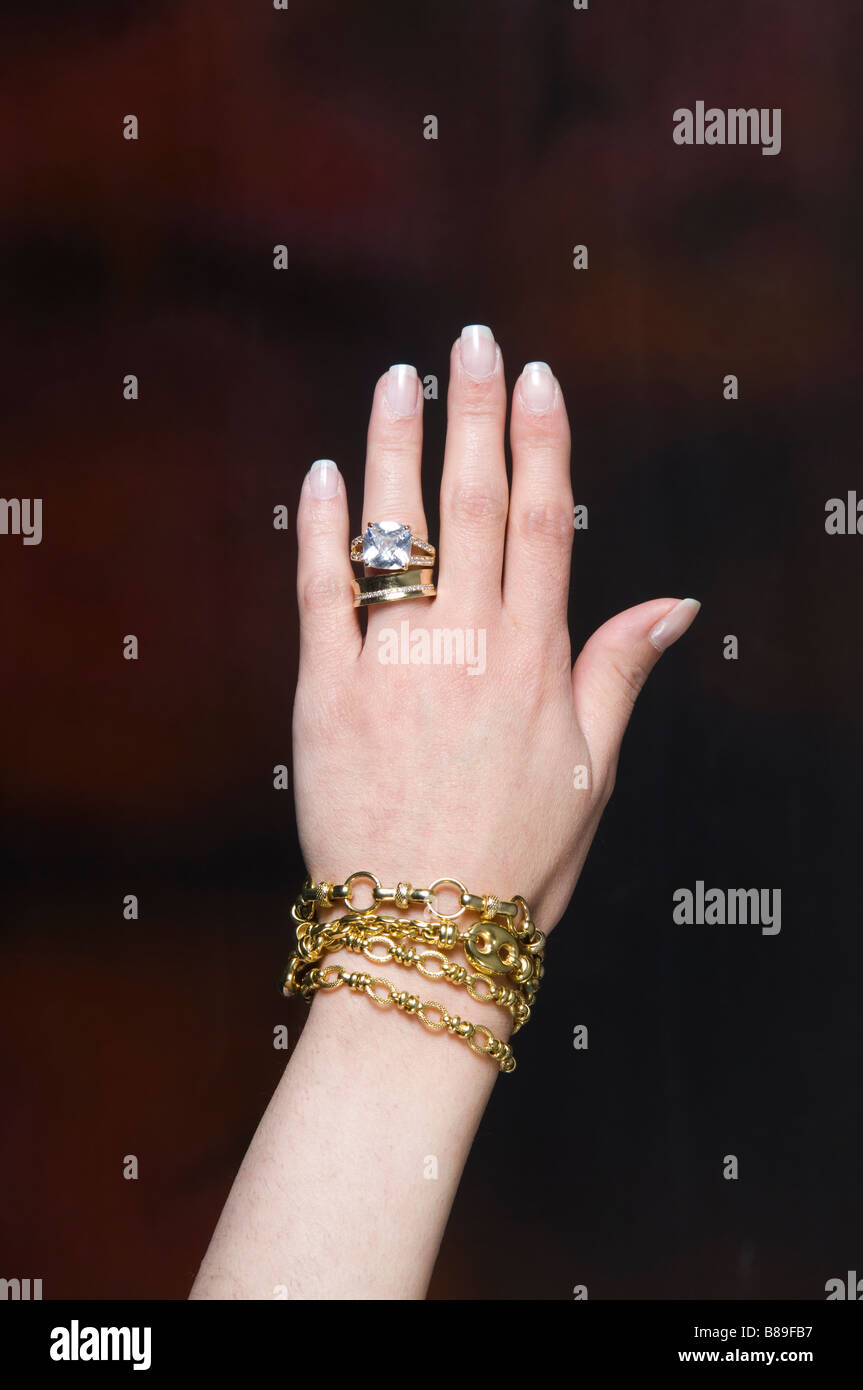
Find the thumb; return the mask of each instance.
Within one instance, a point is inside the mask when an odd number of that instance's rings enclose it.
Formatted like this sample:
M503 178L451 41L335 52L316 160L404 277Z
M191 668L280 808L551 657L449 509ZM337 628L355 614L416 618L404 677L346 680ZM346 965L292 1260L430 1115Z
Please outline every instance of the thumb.
M620 745L638 695L661 654L688 630L702 605L692 597L679 600L665 598L650 601L621 612L597 629L584 646L573 668L573 690L576 718L587 740L595 768L611 770L615 767Z

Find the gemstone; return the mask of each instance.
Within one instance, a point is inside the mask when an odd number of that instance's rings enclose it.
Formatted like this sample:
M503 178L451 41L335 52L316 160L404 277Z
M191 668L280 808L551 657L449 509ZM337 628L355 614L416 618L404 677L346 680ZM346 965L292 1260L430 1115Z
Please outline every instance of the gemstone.
M411 551L411 529L403 524L392 522L377 522L369 524L363 536L363 561L369 567L384 570L399 570L409 567Z

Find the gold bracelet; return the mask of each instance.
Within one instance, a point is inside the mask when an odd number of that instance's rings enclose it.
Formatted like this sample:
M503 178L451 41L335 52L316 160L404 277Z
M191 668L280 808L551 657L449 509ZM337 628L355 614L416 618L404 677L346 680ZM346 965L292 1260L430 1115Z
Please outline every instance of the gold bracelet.
M374 874L358 870L341 883L307 878L290 912L296 929L296 946L282 978L282 993L288 997L300 993L308 1004L319 989L334 989L346 983L382 1006L390 1004L418 1017L432 1031L446 1030L468 1041L473 1051L498 1061L503 1071L515 1070L515 1059L509 1045L496 1038L487 1028L451 1014L435 1001L421 1001L417 995L395 988L390 980L334 965L321 968L317 963L327 954L343 948L363 954L372 964L394 962L418 970L427 979L444 979L465 989L476 1002L498 1004L511 1012L514 1033L528 1020L544 970L545 935L535 927L527 901L519 894L508 900L493 894L473 894L458 880L440 877L427 889L418 889L405 880L387 889ZM403 911L420 905L435 918L434 922L381 915L380 905L390 902ZM437 893L445 886L458 891L459 909L446 913L437 906ZM354 886L359 880L372 884L372 902L364 909L353 905ZM319 922L318 910L343 903L350 910L337 920ZM459 945L463 950L469 966L449 962L444 953ZM462 931L456 920L469 910L479 919ZM441 1019L428 1021L424 1009L438 1010ZM405 943L431 946L433 950L420 953ZM485 1046L473 1045L476 1034L486 1037ZM431 971L425 961L436 961L441 968ZM492 983L492 975L504 976L504 984ZM374 946L384 946L385 955L374 954ZM383 998L375 992L378 986L388 991Z
M469 961L478 967L483 976L506 973L531 1004L534 1000L544 971L544 936L533 928L535 940L528 944L523 954L516 953L515 963L506 969L498 960L501 950L515 951L515 945L508 933L504 934L506 945L493 952L490 939L497 926L484 918L467 932L459 932L455 924L434 924L376 914L367 917L353 913L324 923L300 923L297 929L296 953L303 961L314 962L323 955L346 944L351 935L368 937L380 932L397 940L412 940L419 944L429 945L440 951L451 951L456 944L463 948ZM362 950L361 945L350 949Z
M296 906L299 911L301 903L307 910L300 915L309 920L308 907L312 909L311 916L318 905L331 906L338 902L345 902L352 911L368 914L378 903L392 901L398 908L407 908L412 904L425 905L438 919L452 921L469 908L486 917L515 919L519 913L519 903L529 917L529 911L523 898L517 897L512 901L502 900L494 895L472 895L460 881L450 878L439 878L426 890L416 889L408 882L400 881L395 889L383 888L376 876L366 871L358 871L349 875L343 884L335 884L323 880L317 883L309 876L298 897ZM445 885L457 888L460 894L460 906L457 912L448 914L439 912L434 903L438 890ZM351 900L354 883L359 880L365 880L373 884L373 902L368 909L354 909Z
M346 984L350 990L365 994L373 1002L382 1007L393 1005L410 1016L415 1017L428 1029L436 1032L445 1030L453 1036L465 1041L475 1054L497 1061L501 1072L510 1073L516 1069L516 1060L508 1043L498 1040L485 1025L477 1025L456 1015L451 1015L443 1005L431 1000L421 1000L417 994L396 990L387 978L374 977L365 972L349 972L340 965L322 967L314 966L309 973L304 992L308 1003L318 990L332 991ZM428 1017L426 1010L437 1010L439 1019ZM486 1040L485 1044L476 1043L477 1035L483 1035ZM383 996L377 991L380 987L386 992ZM331 974L335 975L331 981L326 977Z
M511 1014L514 1034L530 1019L535 990L528 996L520 989L494 983L487 974L474 974L465 966L449 960L440 948L419 952L408 942L417 938L407 928L415 924L377 916L373 920L374 926L356 926L354 917L335 920L321 925L319 932L305 941L302 955L294 954L283 979L283 992L287 996L297 993L302 994L311 969L326 954L345 949L362 955L373 965L384 965L394 961L405 968L415 968L428 980L447 980L454 985L463 986L474 1001L499 1005ZM428 966L429 961L437 962L441 968L432 971ZM383 946L386 954L378 954L373 948ZM290 975L290 986L285 982Z
M304 926L317 920L318 908L345 902L356 919L371 919L380 903L390 901L403 910L415 904L423 904L444 927L452 929L454 922L468 909L481 918L465 933L463 944L468 959L481 973L510 975L521 986L531 982L536 986L541 977L545 937L534 925L528 904L520 894L511 901L492 895L472 895L459 881L449 878L438 879L426 890L414 889L410 883L400 882L395 889L383 888L376 876L365 871L357 871L342 884L307 879L291 911L299 938ZM435 904L436 893L443 884L459 889L460 905L457 911L447 914L440 911ZM351 900L355 881L365 879L373 884L373 900L367 909L354 908Z

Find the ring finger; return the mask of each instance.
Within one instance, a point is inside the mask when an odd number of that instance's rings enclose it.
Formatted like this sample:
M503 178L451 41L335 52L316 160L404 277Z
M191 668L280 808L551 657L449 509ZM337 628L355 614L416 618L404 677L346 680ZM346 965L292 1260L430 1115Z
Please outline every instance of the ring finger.
M414 535L425 538L427 533L421 486L422 420L423 393L415 368L407 364L395 364L379 380L375 389L368 432L362 522L363 531L369 523L387 521L405 523ZM391 604L375 604L368 609L367 640L380 623L392 623Z

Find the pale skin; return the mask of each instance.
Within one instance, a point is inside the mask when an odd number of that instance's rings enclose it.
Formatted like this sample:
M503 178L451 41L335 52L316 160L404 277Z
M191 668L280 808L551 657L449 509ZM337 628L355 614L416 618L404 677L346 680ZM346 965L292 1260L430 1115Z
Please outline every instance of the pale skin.
M436 597L371 608L366 633L352 602L348 505L343 479L330 460L317 464L304 479L297 519L301 655L293 726L296 815L306 865L313 878L339 882L354 870L369 869L387 886L456 877L475 893L523 894L541 931L551 933L569 902L616 776L620 745L638 693L663 650L686 631L699 609L694 599L656 598L618 613L592 635L572 665L567 617L573 522L569 424L559 383L544 364L529 364L513 385L511 415L512 486L508 485L504 448L507 395L501 350L487 329L473 325L451 347ZM499 1070L449 1034L429 1032L415 1019L343 988L315 998L306 1025L239 1171L191 1293L191 1298L423 1299L464 1164ZM421 485L422 392L412 368L397 367L382 376L375 389L368 434L362 521L398 520L427 537ZM381 635L406 619L415 627L486 630L486 670L473 676L465 666L382 663ZM454 985L433 983L396 964L376 967L345 951L331 959L387 978L509 1038L509 1016L498 1006L474 1003Z

